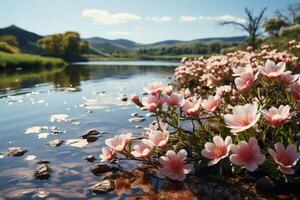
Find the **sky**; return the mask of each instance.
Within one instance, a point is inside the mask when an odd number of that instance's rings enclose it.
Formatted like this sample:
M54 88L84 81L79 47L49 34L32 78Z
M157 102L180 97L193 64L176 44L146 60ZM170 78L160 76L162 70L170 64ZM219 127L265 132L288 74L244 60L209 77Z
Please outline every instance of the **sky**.
M266 17L272 16L277 9L284 9L290 4L295 3L299 3L299 0L1 0L0 11L0 27L5 27L13 24L25 29L36 33L40 35L46 35L68 31L76 31L80 33L82 38L92 37L96 36L111 39L123 38L132 40L141 43L150 43L165 40L175 39L180 40L187 40L212 37L225 37L243 35L247 34L240 29L229 26L226 27L218 25L220 21L233 20L240 22L244 22L244 8L247 7L259 12L262 8L267 7Z

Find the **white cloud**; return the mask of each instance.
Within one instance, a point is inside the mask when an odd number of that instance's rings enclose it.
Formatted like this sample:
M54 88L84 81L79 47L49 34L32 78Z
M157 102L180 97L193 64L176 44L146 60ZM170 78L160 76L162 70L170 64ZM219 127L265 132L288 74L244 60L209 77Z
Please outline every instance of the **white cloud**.
M220 22L230 21L234 21L240 23L246 23L246 20L243 18L233 16L229 15L224 15L222 16L216 16L212 17L208 16L199 16L198 19L201 20L210 20Z
M146 20L156 22L168 22L172 20L172 17L168 16L161 16L163 17L158 16L154 16L152 17L145 17Z
M233 21L240 23L244 23L242 24L246 23L246 20L244 18L236 17L228 15L225 15L221 16L215 17L215 20L220 22Z
M240 23L246 23L246 20L243 18L233 16L229 15L224 15L222 16L190 16L181 16L179 21L182 22L186 22L203 21L215 21L219 22L230 21L234 21Z
M117 24L124 23L128 21L140 20L142 18L138 16L130 13L116 13L112 14L105 10L91 9L86 9L82 11L82 17L87 17L92 18L95 24L104 24L102 25Z
M182 22L192 22L197 20L197 17L191 16L181 16L179 21Z
M107 35L114 36L126 36L130 35L130 32L124 31L109 31L104 33Z

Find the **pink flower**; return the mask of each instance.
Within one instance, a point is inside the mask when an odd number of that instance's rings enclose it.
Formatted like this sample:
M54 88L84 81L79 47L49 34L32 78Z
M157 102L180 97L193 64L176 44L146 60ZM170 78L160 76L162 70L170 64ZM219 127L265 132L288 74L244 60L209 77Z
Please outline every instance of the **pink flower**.
M191 97L185 100L182 107L182 110L186 113L191 116L197 116L199 115L200 109L201 99L198 99L198 98L194 96L195 97Z
M260 165L263 163L265 159L265 155L263 155L259 152L261 151L256 139L257 138L251 137L248 142L242 141L237 145L232 144L231 150L233 153L230 157L230 161L235 164L245 166L246 170L253 171L257 169L259 164Z
M275 151L272 149L268 149L269 154L273 157L274 161L279 165L278 168L282 173L289 174L294 174L295 170L293 168L297 163L300 157L300 153L296 151L298 150L297 149L296 145L292 144L288 145L286 149L285 148L283 144L278 142L273 146L275 147Z
M135 157L139 158L144 157L148 157L152 151L154 147L153 143L149 140L145 139L142 139L141 143L137 145L134 145L133 148L135 150L130 153Z
M257 72L254 76L252 67L247 67L244 73L239 74L240 77L235 78L235 82L236 86L239 91L243 91L248 89L252 87L254 83L254 82L257 78L258 77L258 73Z
M159 97L161 96L149 96L151 97L146 97L142 98L142 103L147 109L148 110L152 112L153 112L157 109L164 103L162 98Z
M116 153L114 149L109 147L103 147L102 150L102 154L98 157L100 157L102 161L109 161L114 159L115 157L115 153Z
M229 85L223 85L221 86L220 86L216 88L216 95L217 95L221 97L226 93L229 93L232 89L233 88Z
M213 96L210 95L208 98L208 99L203 100L201 104L202 107L208 112L214 112L220 104L221 103L221 99L220 96L217 95Z
M128 133L124 134L120 134L124 136L126 143L127 144L129 144L131 142L133 134L131 133Z
M170 86L165 86L163 90L167 95L171 95L173 93L173 89L172 85L168 85Z
M275 126L282 125L285 121L291 117L290 108L290 106L288 105L284 106L282 105L278 108L272 107L268 110L261 110L262 113L267 121L270 125Z
M256 124L256 123L259 119L261 114L259 113L258 112L258 106L255 102L254 104L236 105L238 106L233 107L233 114L228 114L224 115L224 119L226 124L228 128L230 128L232 133L236 133L241 132L250 128Z
M168 124L166 123L161 122L163 121L159 121L159 123L157 123L156 120L154 124L150 124L149 127L145 128L146 132L143 133L143 135L148 137L152 132L159 130L163 131L163 132L168 130Z
M286 71L286 73L285 71L281 77L280 75L281 80L286 84L290 84L298 80L299 76L299 74L293 75L291 71Z
M132 94L130 98L132 102L138 106L141 106L139 107L143 106L139 98L140 97L135 94L133 94L133 96Z
M182 104L182 102L184 99L183 95L181 94L172 93L170 96L165 96L164 98L166 103L170 106L175 108L176 107L180 107Z
M162 166L160 170L160 174L165 177L167 177L173 180L181 181L185 180L186 176L186 174L190 173L194 167L190 164L186 164L185 160L187 156L187 152L183 149L176 154L174 151L170 150L166 151L166 156L160 156L159 161Z
M282 62L281 62L276 65L273 61L269 60L268 59L264 67L263 66L259 66L258 68L260 71L260 73L266 76L271 79L275 79L283 75L286 67L286 63Z
M156 146L161 147L165 146L168 141L169 137L169 133L168 131L164 131L156 130L157 131L153 131L149 133L149 138L152 143Z
M290 85L290 89L294 98L297 100L300 100L300 80L296 81L298 82L293 83Z
M231 147L232 141L232 140L230 136L227 136L224 141L222 137L220 136L214 136L213 138L213 142L215 143L207 142L205 144L205 149L203 149L201 153L202 155L203 156L211 160L208 164L208 166L214 165L216 164L222 159L228 156Z
M167 85L161 82L155 82L151 84L150 84L145 87L144 86L144 91L148 93L149 94L156 96L161 94L164 90L166 86Z
M118 152L122 152L125 147L126 143L127 145L128 140L127 136L123 134L119 135L114 136L114 138L106 139L105 142L106 145L112 148L116 151Z

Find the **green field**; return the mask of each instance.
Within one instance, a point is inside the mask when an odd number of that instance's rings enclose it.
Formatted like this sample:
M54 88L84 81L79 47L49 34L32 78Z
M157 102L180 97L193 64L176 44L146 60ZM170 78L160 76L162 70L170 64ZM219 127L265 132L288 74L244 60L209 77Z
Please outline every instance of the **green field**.
M44 57L36 55L26 54L12 54L1 52L0 53L0 69L9 68L23 68L42 67L52 67L57 66L55 67L65 66L66 64L62 59L56 58Z

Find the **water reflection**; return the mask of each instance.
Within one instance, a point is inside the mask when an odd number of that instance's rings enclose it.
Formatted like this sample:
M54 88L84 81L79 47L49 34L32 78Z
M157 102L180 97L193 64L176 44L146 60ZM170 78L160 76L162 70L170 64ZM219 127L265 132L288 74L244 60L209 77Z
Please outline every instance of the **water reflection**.
M107 65L98 64L94 63L93 65L89 64L78 63L64 68L59 68L55 67L51 68L44 68L25 70L17 71L13 71L9 70L0 72L0 94L4 94L8 92L7 91L12 89L29 88L33 87L37 84L45 83L49 83L53 84L55 88L68 87L81 87L81 81L90 80L97 80L107 78L114 78L125 79L137 74L142 75L148 73L171 73L174 69L171 67L161 66L165 64L172 66L172 63L164 63L161 65L117 65L113 65L105 63Z

